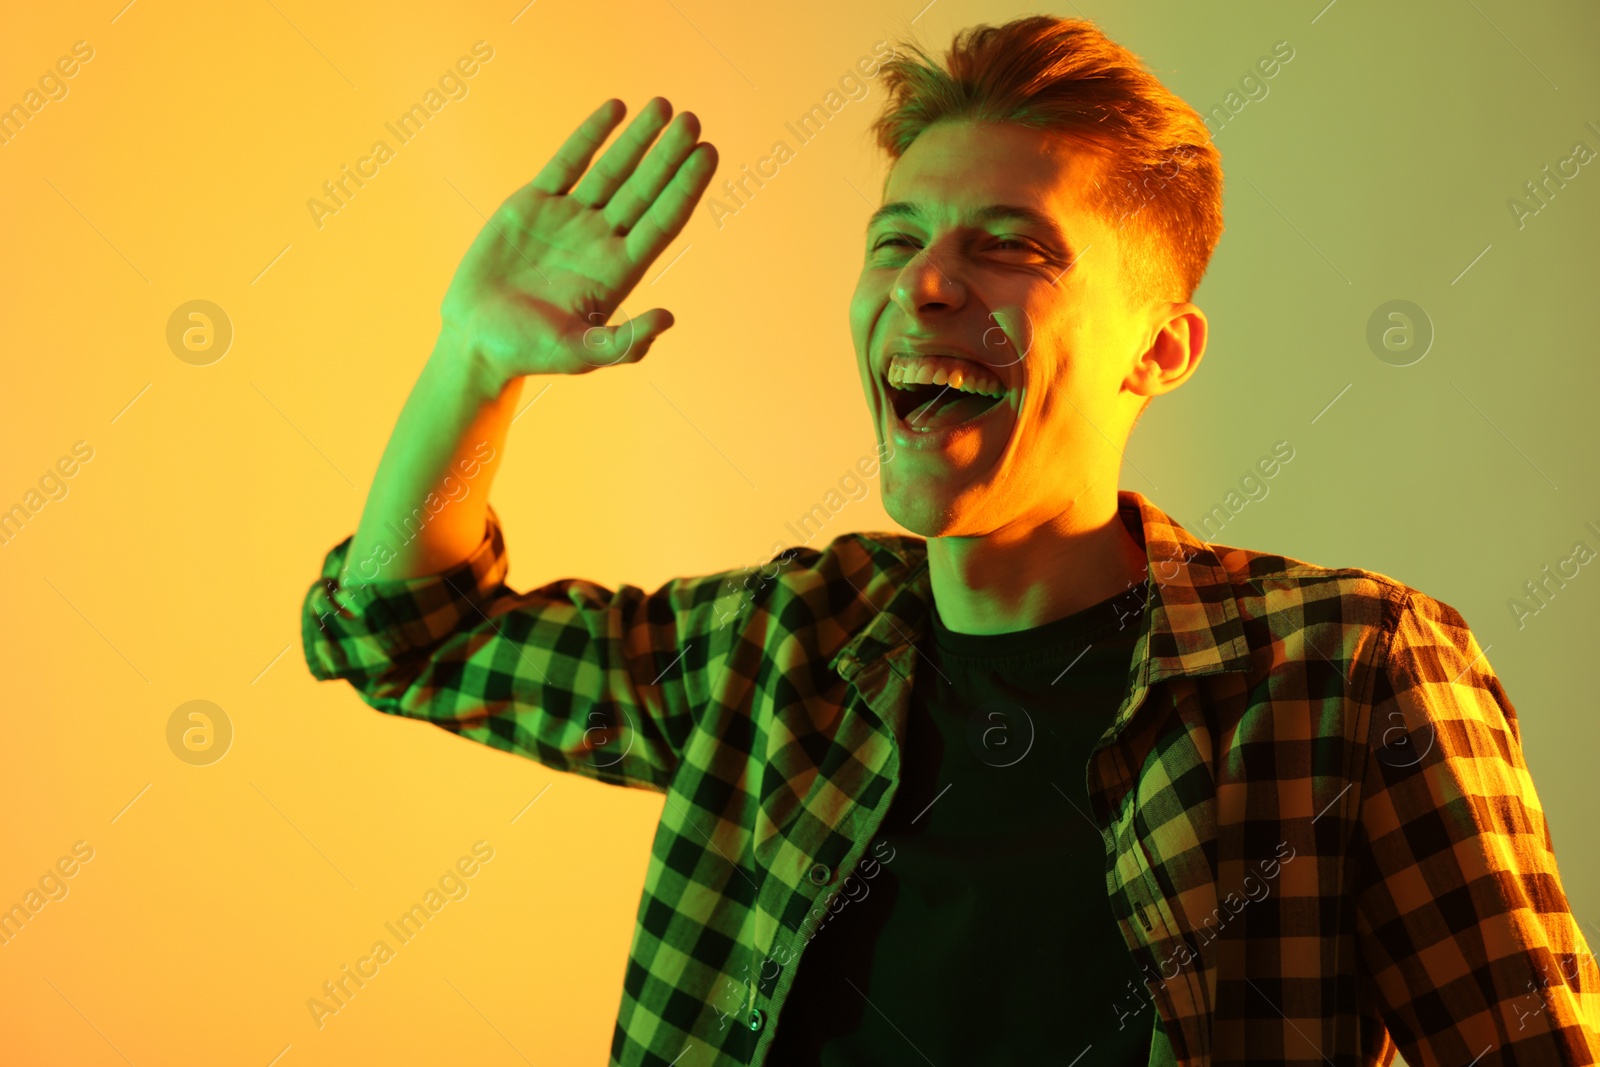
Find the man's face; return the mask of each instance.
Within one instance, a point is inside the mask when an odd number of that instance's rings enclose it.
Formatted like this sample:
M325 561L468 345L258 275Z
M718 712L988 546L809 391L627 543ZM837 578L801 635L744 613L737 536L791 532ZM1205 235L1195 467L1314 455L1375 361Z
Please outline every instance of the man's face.
M961 123L940 123L924 131L895 164L885 189L884 202L911 208L870 224L864 264L849 310L853 340L880 447L893 452L880 474L886 511L919 536L979 536L1009 525L1025 530L1062 514L1087 489L1108 478L1114 487L1127 434L1144 398L1123 388L1152 337L1152 318L1127 296L1123 268L1124 244L1116 227L1084 206L1100 173L1101 159L1051 133L1014 126ZM946 384L907 393L888 384L891 360L899 354L942 354L966 357L962 378L988 377L1005 395L980 414L986 396L968 396ZM994 211L1001 206L1037 212L1035 219ZM933 413L909 410L936 395ZM946 428L920 434L915 427L949 424Z

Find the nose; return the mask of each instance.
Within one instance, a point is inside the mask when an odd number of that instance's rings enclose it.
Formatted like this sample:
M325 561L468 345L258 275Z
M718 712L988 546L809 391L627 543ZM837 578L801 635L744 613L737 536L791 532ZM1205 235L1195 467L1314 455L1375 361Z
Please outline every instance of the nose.
M892 296L895 302L908 317L915 319L934 312L959 308L965 301L965 290L952 263L931 247L919 251L907 261L895 281Z

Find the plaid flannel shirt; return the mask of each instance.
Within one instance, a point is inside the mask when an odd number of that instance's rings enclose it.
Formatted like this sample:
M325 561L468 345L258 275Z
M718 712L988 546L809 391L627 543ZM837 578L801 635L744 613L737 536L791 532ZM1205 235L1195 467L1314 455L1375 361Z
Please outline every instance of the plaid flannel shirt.
M1543 811L1524 759L1515 710L1463 619L1451 606L1380 574L1200 542L1137 492L1121 491L1118 503L1149 558L1127 618L1140 629L1124 700L1085 767L1088 806L1105 839L1108 899L1145 986L1107 993L1107 1011L1153 1031L1152 1064L1387 1064L1399 1049L1411 1067L1595 1063L1600 1046L1600 972L1568 908ZM509 561L492 507L484 539L471 556L441 575L339 585L350 538L331 549L303 604L303 652L315 678L348 680L365 703L597 781L657 790L665 799L647 870L611 1050L611 1064L699 1067L762 1063L814 917L846 902L898 783L899 749L932 595L924 540L894 533L843 533L822 549L791 548L762 567L672 580L653 591L568 578L520 594L504 585ZM1078 1052L1065 1033L1062 1063Z

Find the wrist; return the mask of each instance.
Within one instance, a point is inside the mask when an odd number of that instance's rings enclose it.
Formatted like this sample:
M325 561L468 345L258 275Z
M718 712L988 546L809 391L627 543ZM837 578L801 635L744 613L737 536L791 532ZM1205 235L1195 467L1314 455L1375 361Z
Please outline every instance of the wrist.
M517 377L506 373L484 352L481 346L472 343L465 333L458 328L446 324L441 329L428 361L438 372L449 376L479 400L486 402L497 400Z

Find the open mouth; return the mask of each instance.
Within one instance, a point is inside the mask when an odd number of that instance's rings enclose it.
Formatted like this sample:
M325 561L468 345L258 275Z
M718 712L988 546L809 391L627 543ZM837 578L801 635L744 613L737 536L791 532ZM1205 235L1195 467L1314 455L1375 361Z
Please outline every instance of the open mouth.
M964 392L947 385L885 382L885 388L896 417L913 432L935 432L978 418L1001 402L1003 397Z

